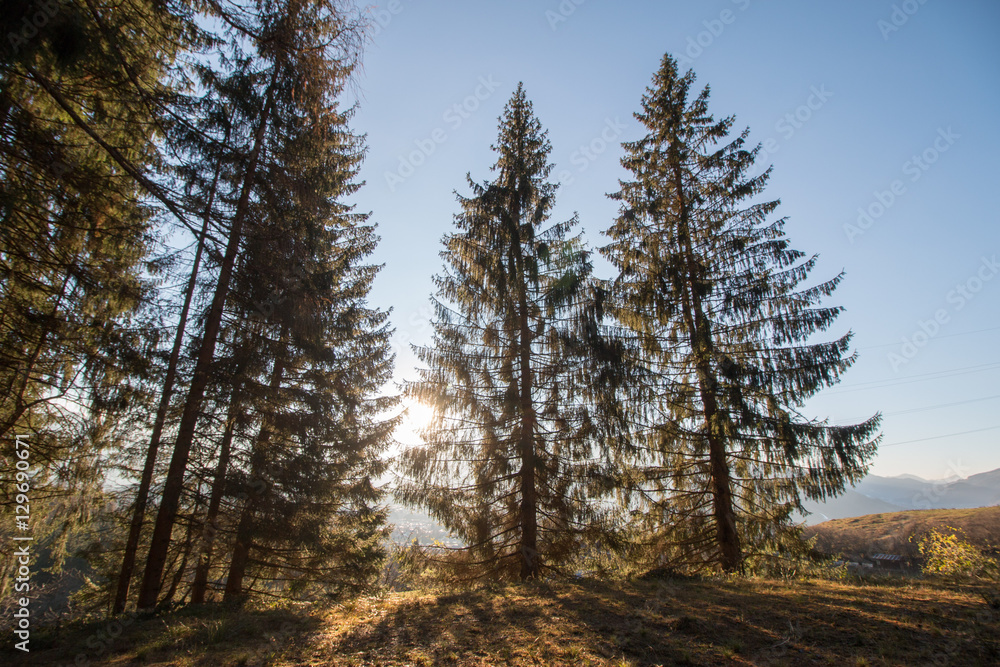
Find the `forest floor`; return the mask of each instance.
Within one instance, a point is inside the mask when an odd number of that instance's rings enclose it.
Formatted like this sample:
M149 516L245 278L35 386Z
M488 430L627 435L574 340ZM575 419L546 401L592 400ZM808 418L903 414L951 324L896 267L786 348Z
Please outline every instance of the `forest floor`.
M952 584L900 578L881 577L855 581L738 579L602 581L586 579L488 586L455 593L410 591L322 606L234 611L213 605L190 607L156 617L61 628L60 632L33 630L30 656L0 647L0 663L38 665L144 665L192 667L301 666L565 665L569 666L724 665L1000 665L1000 610L986 603L991 597L996 605L996 584Z

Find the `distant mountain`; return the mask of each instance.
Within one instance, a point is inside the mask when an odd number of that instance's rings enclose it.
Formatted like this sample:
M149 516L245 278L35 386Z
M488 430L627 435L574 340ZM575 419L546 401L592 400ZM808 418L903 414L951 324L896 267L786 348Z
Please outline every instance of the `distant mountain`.
M964 480L967 483L979 486L989 487L995 490L1000 488L1000 468L992 471L977 474L969 477Z
M930 481L916 475L908 474L902 474L893 477L904 479L915 480L921 482L925 482Z
M909 509L961 509L990 506L1000 503L1000 469L978 474L965 479L930 481L896 477L895 478L870 475L855 487L856 491L866 496L894 504Z
M974 475L964 479L940 480L925 480L914 475L902 475L894 477L867 476L857 485L840 496L821 503L807 502L804 507L812 514L804 519L806 523L812 525L826 520L837 519L904 510L955 509L965 509L991 506L1000 504L1000 469Z
M863 495L892 504L905 509L916 509L919 503L926 502L930 490L942 489L945 484L931 482L900 477L883 477L875 475L868 475L855 488L857 492ZM934 506L920 508L931 510ZM935 491L935 498L939 491Z
M849 488L841 495L823 502L806 502L805 507L812 513L805 519L808 525L830 520L862 516L866 514L896 512L906 508L867 496Z

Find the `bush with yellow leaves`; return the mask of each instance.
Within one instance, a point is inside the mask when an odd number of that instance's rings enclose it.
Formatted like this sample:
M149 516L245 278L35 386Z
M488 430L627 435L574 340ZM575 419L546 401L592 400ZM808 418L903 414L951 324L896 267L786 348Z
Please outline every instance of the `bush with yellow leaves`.
M919 539L918 550L924 561L922 567L922 573L949 577L973 577L993 575L997 574L997 563L965 538L964 531L948 526L945 530L933 529Z

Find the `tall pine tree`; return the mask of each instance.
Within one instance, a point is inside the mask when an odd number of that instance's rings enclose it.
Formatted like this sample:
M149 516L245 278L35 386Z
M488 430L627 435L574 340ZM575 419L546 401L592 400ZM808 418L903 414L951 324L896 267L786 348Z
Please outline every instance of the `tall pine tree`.
M297 161L311 158L298 156L290 129L302 124L315 124L320 132L334 130L325 140L335 144L338 135L329 120L330 108L356 59L357 28L336 3L324 0L265 2L213 4L210 11L225 25L229 40L223 49L223 61L238 71L227 71L241 85L235 88L230 121L240 131L242 155L233 162L239 167L230 173L233 182L226 184L220 206L224 211L226 242L204 323L154 526L138 601L139 608L154 608L160 592L174 527L181 505L189 463L212 374L216 351L238 258L244 250L249 226L267 217L265 197L268 183L288 184L299 165ZM299 183L303 198L310 196L310 183Z
M252 437L239 439L230 487L241 496L224 597L236 601L248 595L243 582L251 568L257 581L294 581L293 591L312 583L341 590L356 590L372 580L381 562L385 518L375 481L385 470L380 456L390 443L395 421L381 417L397 399L375 396L392 373L386 313L368 307L367 296L379 267L364 264L378 240L366 217L342 202L359 187L354 180L363 154L362 140L348 132L349 113L337 111L329 92L312 84L295 100L313 112L308 117L287 119L281 126L282 158L260 188L260 203L248 231L231 307L236 320L259 321L260 329L243 344L256 346L255 361L266 360L262 374L242 387L257 430ZM344 81L323 71L302 71L302 81Z
M550 144L520 84L500 118L495 180L479 184L468 178L473 197L458 197L462 212L455 216L457 231L444 238L446 271L437 277L433 344L416 350L427 367L407 389L408 397L436 408L435 422L422 433L427 445L410 448L400 456L404 480L398 487L398 497L408 504L424 507L463 541L479 574L533 578L561 563L588 530L599 525L600 505L590 502L589 466L594 460L596 433L587 399L591 377L585 340L595 334L599 303L594 294L589 257L578 236L569 236L577 218L545 228L553 206L556 186L548 181Z
M709 88L690 99L694 73L679 74L676 62L667 54L644 97L637 118L649 132L641 140L626 143L622 164L632 175L612 197L621 202L620 215L607 233L612 242L601 250L620 272L614 284L611 312L625 328L629 358L644 381L623 391L632 398L625 413L630 415L636 473L632 501L644 504L645 527L659 533L687 563L715 562L726 571L741 570L746 554L781 543L792 511L802 511L803 499L824 499L863 477L876 450L879 414L854 426L836 426L802 416L798 408L820 390L836 383L857 358L849 352L851 334L818 343L810 338L831 328L842 309L821 305L843 278L803 286L818 258L792 249L783 231L784 219L769 221L778 201L758 201L771 172L750 175L760 148L746 148L747 131L730 140L733 116L717 121L708 112Z

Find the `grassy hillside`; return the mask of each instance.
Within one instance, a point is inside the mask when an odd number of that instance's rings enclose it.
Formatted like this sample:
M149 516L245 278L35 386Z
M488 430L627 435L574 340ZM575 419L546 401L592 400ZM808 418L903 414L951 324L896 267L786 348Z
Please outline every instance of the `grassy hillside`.
M917 553L916 542L909 540L913 535L919 536L934 528L956 527L964 530L969 541L981 547L1000 547L1000 506L972 509L940 510L918 510L869 515L852 518L832 520L808 527L803 531L806 537L817 536L816 549L827 554L850 553L888 553L914 557Z
M886 581L861 585L827 581L715 580L609 582L579 580L490 587L449 594L416 591L362 599L337 606L232 613L213 606L191 608L161 617L134 621L123 629L104 624L63 629L58 633L36 632L30 657L0 652L0 663L31 665L144 665L189 667L312 666L552 665L618 667L664 665L823 665L877 666L928 664L983 665L1000 662L1000 613L985 603L985 587L966 586L950 588L928 582Z

